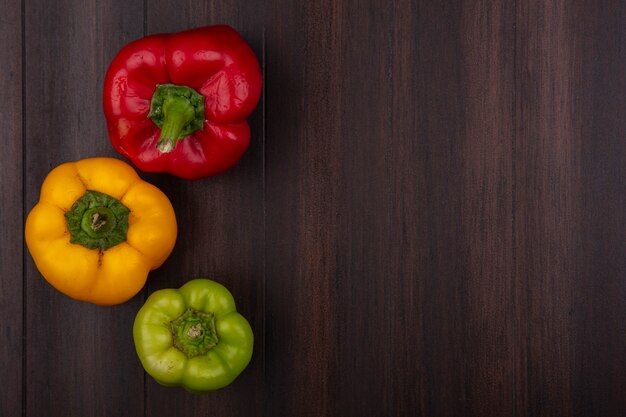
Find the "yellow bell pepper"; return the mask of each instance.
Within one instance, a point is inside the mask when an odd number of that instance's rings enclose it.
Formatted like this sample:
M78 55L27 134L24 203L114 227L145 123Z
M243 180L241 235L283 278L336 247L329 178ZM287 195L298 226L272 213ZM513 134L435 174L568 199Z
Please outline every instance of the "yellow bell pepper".
M113 158L92 158L63 164L52 170L43 182L39 201L29 213L25 227L26 244L37 267L43 276L53 287L72 298L100 305L111 305L125 302L138 293L145 284L149 271L161 266L173 249L177 234L177 226L173 207L164 193L154 186L142 180L128 164Z

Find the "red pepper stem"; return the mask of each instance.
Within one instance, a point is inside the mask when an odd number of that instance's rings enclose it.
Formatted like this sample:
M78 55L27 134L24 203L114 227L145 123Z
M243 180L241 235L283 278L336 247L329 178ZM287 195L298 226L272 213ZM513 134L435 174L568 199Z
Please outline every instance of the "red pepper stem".
M160 137L157 143L157 147L160 152L165 153L171 152L175 147L180 135L182 131L195 117L195 108L186 97L178 96L168 96L164 101L162 106L163 116L163 124Z

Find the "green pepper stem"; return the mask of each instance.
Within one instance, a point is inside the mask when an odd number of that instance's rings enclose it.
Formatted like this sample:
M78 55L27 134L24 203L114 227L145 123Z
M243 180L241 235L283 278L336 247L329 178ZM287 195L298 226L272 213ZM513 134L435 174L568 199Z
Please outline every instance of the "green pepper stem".
M205 354L218 344L218 337L215 322L215 317L213 313L200 311L190 307L186 312L176 319L170 322L170 329L172 334L174 346L190 358Z
M106 207L98 206L90 209L86 210L82 216L81 223L81 228L89 237L98 238L115 228L117 222L114 213Z
M119 201L111 196L89 189L81 198L77 200L65 214L66 221L70 235L70 243L79 244L89 249L96 249L105 250L126 240L129 210Z
M196 91L190 87L171 84L162 84L157 86L152 98L150 111L148 116L161 130L161 134L157 144L157 149L164 154L170 152L175 148L178 141L186 137L192 133L203 128L205 119L204 110L204 97Z
M191 339L195 339L203 335L204 331L203 332L203 327L201 324L197 323L193 325L187 330L186 336Z
M179 96L169 96L164 100L163 107L163 125L160 138L157 144L158 150L163 153L171 152L175 147L183 128L189 124L194 119L195 111L193 107L187 98Z

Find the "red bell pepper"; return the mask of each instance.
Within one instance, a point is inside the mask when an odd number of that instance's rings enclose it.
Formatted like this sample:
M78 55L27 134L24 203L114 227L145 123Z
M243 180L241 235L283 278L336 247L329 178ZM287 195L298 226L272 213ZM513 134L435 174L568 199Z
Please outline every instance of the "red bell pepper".
M234 166L249 145L250 129L246 120L255 107L261 94L262 78L259 64L252 50L235 30L227 26L209 26L178 33L153 35L132 42L121 49L110 65L104 81L104 110L111 142L118 152L129 159L141 170L151 172L167 172L186 179L197 179L222 172Z

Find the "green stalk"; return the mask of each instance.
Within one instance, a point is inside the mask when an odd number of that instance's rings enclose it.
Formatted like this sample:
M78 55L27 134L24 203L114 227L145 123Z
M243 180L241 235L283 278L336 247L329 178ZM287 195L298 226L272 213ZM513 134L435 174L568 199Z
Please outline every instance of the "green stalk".
M185 313L170 323L170 328L174 342L174 346L190 358L206 354L210 350L218 344L218 338L215 323L215 318L213 313L207 313L190 308Z
M65 214L66 220L70 234L70 243L79 244L87 248L105 250L125 241L127 234L129 209L116 199L109 195L88 189L82 197L77 200Z
M175 149L177 142L183 139L192 133L203 128L204 120L204 97L190 87L171 84L163 84L157 86L152 98L150 112L148 115L161 130L161 134L157 144L157 149L163 153L168 153Z

